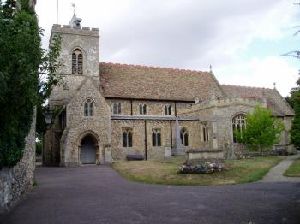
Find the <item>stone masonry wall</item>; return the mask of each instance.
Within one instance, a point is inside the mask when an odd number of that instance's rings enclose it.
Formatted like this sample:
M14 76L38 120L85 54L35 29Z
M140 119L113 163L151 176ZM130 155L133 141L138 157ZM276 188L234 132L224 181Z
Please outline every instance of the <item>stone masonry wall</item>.
M31 189L33 185L35 165L35 137L36 115L36 110L34 110L33 120L30 131L26 139L26 144L23 155L22 159L17 163L17 165L12 168L3 168L0 172L0 213L4 212L14 205L21 197L25 193Z
M175 121L149 120L112 120L111 144L112 152L112 158L115 160L122 159L126 159L126 156L134 154L143 155L145 156L145 128L146 126L147 140L147 159L163 159L165 154L165 148L167 147L176 148L176 140ZM179 121L179 128L184 127L188 130L189 136L189 146L181 146L185 151L193 149L208 148L208 143L204 142L201 130L202 126L200 122L194 121ZM132 140L132 147L123 147L122 142L123 144L122 133L124 128L131 128L133 133ZM161 130L161 146L153 146L152 139L152 135L153 129L157 128Z
M79 148L81 140L87 134L92 134L97 140L99 146L99 150L98 154L101 155L103 154L103 150L106 145L110 145L110 127L111 129L110 120L110 110L105 100L101 95L96 85L94 85L92 78L88 78L78 91L73 98L69 103L66 108L67 114L67 123L61 141L61 166L76 166L80 165L80 159L79 157L80 153ZM84 116L84 104L88 98L93 101L93 116ZM99 158L100 161L104 158Z
M131 115L131 105L132 107L132 115L140 115L140 112L139 108L140 104L146 104L147 106L147 115L151 115L164 116L165 114L165 105L171 105L171 115L174 116L175 114L175 103L172 101L168 102L168 101L164 102L160 101L152 101L133 99L132 102L130 100L118 99L110 99L106 101L111 107L112 109L112 104L115 103L121 103L121 115ZM177 113L181 113L181 111L185 111L186 109L191 107L191 103L176 103Z
M60 85L54 87L49 100L51 105L63 105L70 101L76 93L78 89L86 77L92 77L96 85L99 86L99 30L95 28L90 28L84 27L80 29L74 29L69 26L53 25L52 30L52 36L57 34L62 36L61 50L59 60L62 65L58 68L58 73L61 74L63 79ZM72 53L74 49L79 49L82 51L83 59L83 74L72 74Z

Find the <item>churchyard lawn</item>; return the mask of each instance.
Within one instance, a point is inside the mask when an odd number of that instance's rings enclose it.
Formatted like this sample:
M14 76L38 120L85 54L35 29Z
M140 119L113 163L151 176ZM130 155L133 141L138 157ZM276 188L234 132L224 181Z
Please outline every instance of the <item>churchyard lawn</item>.
M290 177L300 177L300 158L296 159L298 160L295 160L285 172L284 175Z
M177 174L178 169L185 160L185 156L177 156L167 160L161 161L122 161L114 162L112 166L120 175L129 180L153 184L176 185L222 185L248 183L260 180L269 170L271 168L278 164L284 157L271 156L267 157L260 157L238 160L229 160L225 161L225 170L223 171L211 174Z

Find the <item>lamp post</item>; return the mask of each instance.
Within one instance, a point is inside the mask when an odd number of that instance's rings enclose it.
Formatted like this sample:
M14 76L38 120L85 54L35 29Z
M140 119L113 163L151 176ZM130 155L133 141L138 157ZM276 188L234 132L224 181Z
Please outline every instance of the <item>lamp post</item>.
M50 164L52 164L52 130L50 130L50 129L52 122L52 117L53 113L48 104L45 109L44 116L45 121L46 125L46 130L44 138L43 151L43 162L46 162L46 165L49 165L49 158L46 154L48 154L50 151ZM49 149L45 151L45 147ZM48 132L49 132L51 133L47 133ZM48 135L50 134L50 136ZM45 157L46 155L46 159Z

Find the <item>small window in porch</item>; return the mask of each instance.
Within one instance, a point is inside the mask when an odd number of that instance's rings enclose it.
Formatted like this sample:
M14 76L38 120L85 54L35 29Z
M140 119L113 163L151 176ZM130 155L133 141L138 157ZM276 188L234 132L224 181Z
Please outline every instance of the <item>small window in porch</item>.
M84 105L84 116L93 116L93 103L92 99L87 99Z

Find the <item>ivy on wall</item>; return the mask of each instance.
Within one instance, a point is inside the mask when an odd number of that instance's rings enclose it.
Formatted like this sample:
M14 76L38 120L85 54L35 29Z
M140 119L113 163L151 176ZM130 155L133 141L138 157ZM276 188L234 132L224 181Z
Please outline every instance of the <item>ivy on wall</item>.
M42 114L41 105L50 93L52 84L57 84L56 69L58 65L57 60L59 53L60 39L57 37L52 47L52 51L46 52L40 47L42 31L39 27L37 18L34 9L30 8L27 0L16 1L14 0L8 0L4 3L0 0L0 82L0 168L4 166L11 167L15 165L22 157L25 144L25 139L31 127L34 106L37 104ZM41 82L39 77L44 73L49 73L48 77Z

